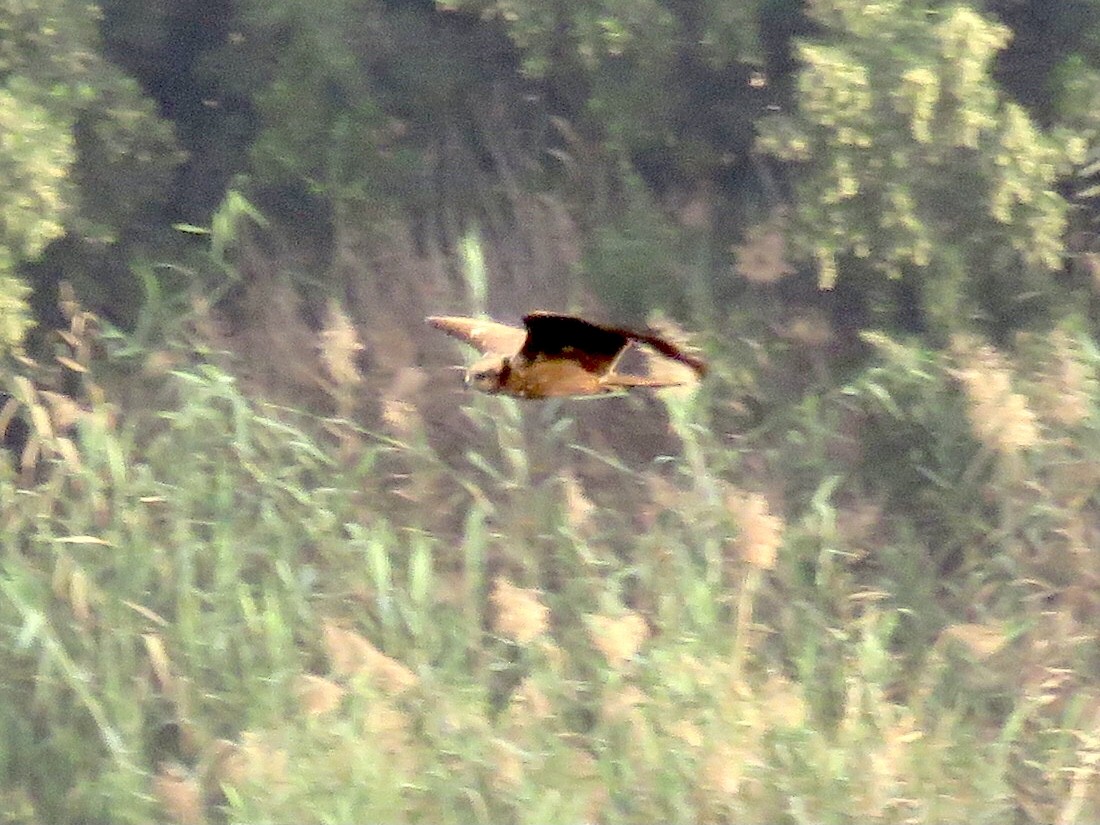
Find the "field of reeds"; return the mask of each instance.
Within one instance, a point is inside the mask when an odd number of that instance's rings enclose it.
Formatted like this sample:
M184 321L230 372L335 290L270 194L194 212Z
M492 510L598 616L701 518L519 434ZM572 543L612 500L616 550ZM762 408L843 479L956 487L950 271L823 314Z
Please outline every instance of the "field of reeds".
M378 429L256 400L217 353L194 350L134 377L125 353L87 314L70 305L71 329L57 340L57 364L25 363L4 412L28 422L28 440L0 469L0 822L348 823L353 822L1090 822L1100 817L1100 648L1097 643L1100 560L1100 434L1095 377L1099 357L1086 335L1068 326L1049 338L1018 338L1009 353L961 336L943 353L879 335L864 336L872 355L844 385L737 419L735 354L716 338L713 375L700 389L649 398L530 404L454 394L466 441L442 450L432 424L409 402L386 404ZM633 462L583 437L594 403L623 430L656 416L667 436L663 453ZM335 394L359 392L354 332L335 315L321 337Z

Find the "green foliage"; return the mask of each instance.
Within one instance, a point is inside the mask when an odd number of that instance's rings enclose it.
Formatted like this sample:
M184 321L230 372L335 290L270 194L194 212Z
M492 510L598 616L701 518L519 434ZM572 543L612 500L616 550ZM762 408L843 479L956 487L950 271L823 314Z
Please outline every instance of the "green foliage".
M290 2L274 7L266 3L246 4L241 16L251 43L268 44L251 50L252 61L260 60L267 70L248 91L263 122L250 153L259 184L303 190L339 206L419 205L427 195L424 184L434 162L458 166L444 169L464 196L469 194L461 179L476 172L476 168L463 168L464 144L478 139L472 132L469 100L480 92L482 77L477 58L455 33L436 23L423 7L398 8L359 0L348 0L319 9L313 4Z
M121 234L150 224L150 213L165 206L176 167L184 158L178 147L171 123L158 116L154 103L141 90L136 81L105 65L99 77L92 81L91 99L75 109L74 135L78 161L72 168L72 179L79 189L79 208L70 228L82 237L109 243L119 241Z
M366 188L378 172L369 166L379 158L370 151L386 121L371 94L368 78L358 64L353 52L331 30L332 19L325 15L291 14L285 21L266 21L271 33L285 26L285 46L276 57L268 85L256 95L256 105L265 123L254 144L251 155L261 182L287 181L304 187L313 194L331 197L334 201L367 196Z
M24 302L25 291L11 287L21 265L39 259L48 244L68 233L77 238L112 242L136 223L146 220L150 205L165 199L171 174L180 157L170 125L160 119L135 82L124 75L98 52L97 10L89 4L57 0L28 3L0 2L0 175L9 183L0 197L0 278L3 285L3 335L0 352L17 345L30 323ZM79 282L81 273L70 270L68 276Z
M37 258L48 243L62 234L72 192L67 176L75 155L69 121L36 103L34 92L23 78L15 77L0 89L0 176L8 183L0 197L0 354L17 349L31 323L26 302L29 289L15 277L17 264Z
M54 196L53 211L65 210L65 221L49 214L52 222L102 240L113 240L119 232L165 195L172 170L181 159L169 124L160 119L133 79L127 77L99 53L98 12L93 6L68 0L43 0L33 3L6 3L0 6L0 31L10 32L0 55L0 73L8 77L8 87L20 97L19 106L25 111L46 110L37 114L37 121L60 135L46 141L41 151L64 152L62 159L54 158L51 165L64 168L52 174L65 180L66 190Z
M6 355L19 350L25 334L32 324L29 314L27 300L31 289L22 281L8 274L0 274L0 355ZM0 250L0 273L4 272L6 263L10 265L10 260L5 260L5 253Z
M598 3L573 2L551 5L531 0L436 0L441 9L473 12L485 18L497 18L504 22L512 39L525 53L526 67L539 76L562 69L555 61L573 60L590 72L624 57L636 66L652 61L666 60L674 53L677 42L690 31L708 62L717 66L744 59L758 48L754 39L756 4L699 3L691 7L654 0L608 0ZM568 56L561 49L566 44Z
M8 261L33 259L40 254L48 242L62 234L66 205L70 193L67 178L74 154L69 122L35 103L34 94L25 81L16 77L0 90L0 129L4 134L0 162L0 172L9 183L6 188L3 215L4 236L0 242Z
M865 334L871 360L848 384L775 408L749 431L728 422L742 387L764 396L770 348L723 329L708 382L697 394L527 404L481 395L448 403L443 425L381 383L353 389L381 407L380 433L258 402L220 365L233 317L192 314L187 348L174 342L197 282L212 301L233 281L240 220L264 222L245 195L233 189L206 228L177 227L211 237L210 280L175 266L133 264L146 304L133 336L84 341L94 319L78 315L41 376L0 379L31 431L28 451L0 467L0 814L17 821L947 821L1086 821L1097 818L1095 716L1100 687L1094 625L1100 445L1096 350L1084 321L1064 321L1050 334L1014 338L1015 352L957 334L943 352L923 340ZM488 31L451 7L499 20L542 81L581 100L565 152L590 188L563 208L590 206L584 261L605 303L626 317L677 302L685 259L706 257L642 189L630 154L656 146L683 161L731 146L682 127L697 102L680 67L724 69L755 54L754 3L453 3L436 15L407 3L246 3L222 79L261 114L251 180L270 190L302 190L331 204L427 203L439 187L468 196L487 176L463 173L501 157L482 67L491 60L456 33ZM789 239L842 277L916 276L933 327L952 332L985 313L1008 316L1049 287L1066 211L1052 185L1077 148L1040 132L988 79L1007 32L964 7L835 1L810 5L822 36L802 43L798 111L766 122L761 145L797 166L799 196ZM73 3L0 3L0 166L14 183L0 198L0 350L22 336L25 286L7 276L64 230L116 239L162 194L175 156L170 136L136 87L96 56L91 10ZM500 219L455 231L471 306L491 300ZM585 416L614 422L599 432L639 446L664 438L656 459L625 458L586 435ZM742 310L766 329L778 299L756 282ZM138 354L147 372L116 383Z
M908 270L929 283L928 296L961 295L963 303L946 310L925 298L927 314L960 325L981 303L979 292L996 290L1016 296L1039 283L1016 273L1043 273L1061 265L1067 204L1054 189L1055 180L1083 156L1084 140L1063 130L1042 134L1019 105L1003 100L990 76L990 63L1008 41L1008 30L961 5L933 9L925 4L893 2L873 6L842 0L814 6L814 18L825 29L822 38L800 42L797 53L802 62L797 113L767 118L761 125L760 149L803 165L797 176L794 240L803 252L817 257L822 286L832 286L842 266L869 266L893 278ZM979 287L974 275L990 267L1008 272ZM957 287L935 287L935 281L956 282Z
M526 72L552 91L561 108L557 112L586 134L597 134L617 164L643 152L661 156L667 175L706 176L721 165L723 155L744 150L741 141L751 133L748 94L725 70L761 62L758 18L762 2L732 3L713 1L687 4L645 0L610 0L598 3L573 2L553 4L486 0L451 0L436 3L439 8L477 13L481 18L499 20L520 52Z
M943 565L978 538L974 532L982 529L981 521L972 519L975 512L981 510L980 491L975 478L968 472L977 453L967 419L966 405L952 379L944 357L914 341L901 343L877 333L864 336L876 351L872 364L841 392L864 419L859 436L865 475L892 507L909 513L933 547L933 558Z
M1056 92L1052 99L1058 122L1067 125L1084 134L1094 134L1100 126L1097 103L1100 84L1100 68L1085 60L1078 54L1071 54L1060 63L1054 73L1052 83L1055 87Z
M467 454L444 461L415 413L388 417L386 436L252 402L226 372L202 362L164 378L157 415L116 408L129 389L97 386L89 363L77 406L22 379L11 386L41 448L38 480L0 474L0 634L0 803L29 820L224 821L542 821L579 820L896 821L901 817L1001 822L1008 811L1029 810L1024 821L1051 821L1069 809L1091 819L1100 802L1073 784L1093 757L1070 732L1091 730L1072 694L1096 695L1100 672L1088 640L1090 550L1071 543L1095 530L1098 356L1085 335L1070 323L1053 336L1022 340L1018 359L961 338L948 356L876 336L876 363L847 390L811 400L754 433L731 438L707 421L721 407L708 395L663 397L680 448L649 466L631 468L578 439L574 419L588 402L535 404L478 396L453 412L473 424ZM844 417L859 423L857 461L839 434ZM656 409L618 407L631 428Z
M684 293L683 285L677 284L675 276L677 269L686 270L678 255L678 237L674 228L653 206L641 191L635 191L631 197L632 202L624 215L595 229L585 254L585 269L596 292L602 300L624 318L641 320L654 308L672 309L677 298Z

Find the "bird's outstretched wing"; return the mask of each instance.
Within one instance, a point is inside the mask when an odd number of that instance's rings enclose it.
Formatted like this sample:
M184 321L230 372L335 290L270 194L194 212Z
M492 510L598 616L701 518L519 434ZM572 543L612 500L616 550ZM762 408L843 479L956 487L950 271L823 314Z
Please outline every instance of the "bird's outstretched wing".
M576 361L587 371L599 375L610 370L618 356L628 343L628 338L620 331L609 329L577 317L547 312L534 312L523 317L527 335L519 355L529 363L542 359L562 359Z
M572 316L543 312L533 312L524 317L524 323L529 332L520 354L528 360L534 360L540 356L555 358L568 358L579 361L586 369L598 373L604 373L611 369L626 346L632 341L647 345L662 356L686 365L699 377L705 376L707 368L705 363L665 338L651 331L639 331L597 324Z
M516 353L524 344L527 334L525 329L488 320L455 316L430 316L426 320L428 324L471 345L484 354L497 354L508 355Z

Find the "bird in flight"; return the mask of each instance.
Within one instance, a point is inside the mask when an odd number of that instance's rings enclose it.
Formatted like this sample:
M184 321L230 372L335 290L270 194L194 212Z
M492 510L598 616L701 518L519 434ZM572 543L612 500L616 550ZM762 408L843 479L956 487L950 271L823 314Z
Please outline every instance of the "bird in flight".
M601 325L574 316L538 311L525 315L522 328L491 321L465 317L430 316L427 323L475 347L485 356L466 370L465 384L484 392L506 394L524 398L539 398L604 395L638 387L656 388L681 385L697 380L707 372L705 363L657 334ZM632 344L644 345L662 357L687 366L681 375L634 375L615 371L620 359Z

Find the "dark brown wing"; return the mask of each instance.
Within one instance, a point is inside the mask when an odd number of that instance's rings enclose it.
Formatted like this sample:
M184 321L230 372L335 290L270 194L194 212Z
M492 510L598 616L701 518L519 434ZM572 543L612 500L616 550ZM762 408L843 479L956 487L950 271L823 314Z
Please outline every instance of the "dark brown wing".
M492 321L466 317L450 316L432 316L425 319L428 324L449 334L469 344L485 354L513 355L524 345L528 333L525 329Z
M528 335L519 354L531 361L539 357L567 358L579 361L588 370L603 374L613 366L618 356L629 341L636 341L647 345L661 355L687 365L700 377L706 374L707 368L704 362L657 334L597 324L572 316L537 311L524 317Z
M630 338L622 331L604 327L573 316L544 312L534 312L523 317L528 334L519 353L522 359L532 362L542 359L563 359L577 362L587 371L600 375L610 370L620 352L625 348Z

